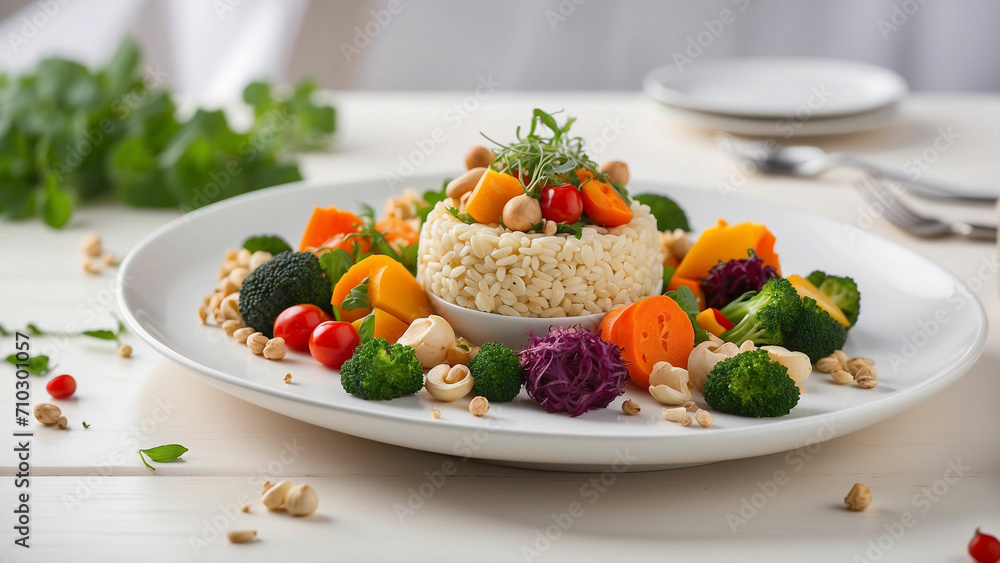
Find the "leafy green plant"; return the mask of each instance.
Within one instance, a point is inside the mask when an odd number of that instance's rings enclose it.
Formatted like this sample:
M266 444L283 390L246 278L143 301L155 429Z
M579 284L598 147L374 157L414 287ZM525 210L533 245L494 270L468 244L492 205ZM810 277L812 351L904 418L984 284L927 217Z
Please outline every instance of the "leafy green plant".
M577 175L577 170L585 170L593 177L612 185L627 203L631 203L627 192L621 184L612 181L584 151L586 143L582 137L570 136L569 131L575 120L569 117L561 127L553 115L540 109L534 109L529 131L523 135L520 126L516 131L516 141L510 144L504 144L485 137L499 147L491 167L499 172L507 173L520 179L527 195L540 199L544 186L549 185L571 184L577 187L586 182ZM531 171L531 177L522 177L521 172Z
M139 49L133 41L126 38L106 66L93 71L76 62L56 57L40 61L31 71L14 79L0 74L0 213L7 219L22 219L38 215L54 229L67 225L76 204L112 193L129 205L147 207L179 206L185 211L249 191L302 179L296 164L287 159L291 152L324 147L335 127L334 108L314 102L315 84L304 80L288 96L277 95L267 83L252 83L244 93L244 99L253 106L255 119L247 132L233 132L222 112L199 110L186 120L177 119L177 107L168 91L157 90L157 77L141 75Z

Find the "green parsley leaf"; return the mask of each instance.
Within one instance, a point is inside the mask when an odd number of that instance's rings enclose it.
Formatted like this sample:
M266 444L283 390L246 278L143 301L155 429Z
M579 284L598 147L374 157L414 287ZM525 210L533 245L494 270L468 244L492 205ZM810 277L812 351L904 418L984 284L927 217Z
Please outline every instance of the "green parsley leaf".
M663 270L663 286L664 290L666 290L676 270L675 266L664 265Z
M561 223L557 223L557 234L570 234L574 236L579 240L582 236L583 222L571 223L573 224Z
M354 259L346 250L339 248L335 248L319 255L319 263L332 287L336 285L341 278L355 263Z
M447 207L447 211L460 221L467 224L474 224L477 222L470 214L466 213L459 213L458 209L452 206Z
M85 421L82 421L82 424L85 429L89 429L89 427L92 426Z
M431 190L425 191L421 197L426 205L420 207L417 211L417 217L419 217L421 224L426 221L427 217L436 204L440 202L448 199L445 188L451 180L450 178L444 180L442 187L439 191Z
M695 344L700 343L709 339L709 334L698 325L696 317L700 311L697 303L697 299L692 290L687 285L682 285L676 290L667 292L666 295L675 301L688 315L694 329L695 335Z
M27 364L24 368L29 373L33 375L43 376L47 375L54 366L49 367L49 357L45 355L39 355L30 357L26 362L19 361L16 354L12 354L6 358L6 361L14 365Z
M358 331L360 338L360 344L366 343L374 338L375 322L375 318L373 314L368 314L362 321L359 327Z
M105 330L91 330L83 331L81 335L99 339L104 340L118 340L118 335L114 332L110 330Z
M370 280L367 276L363 281L352 289L341 305L341 310L348 311L359 309L371 309L371 304L368 293Z

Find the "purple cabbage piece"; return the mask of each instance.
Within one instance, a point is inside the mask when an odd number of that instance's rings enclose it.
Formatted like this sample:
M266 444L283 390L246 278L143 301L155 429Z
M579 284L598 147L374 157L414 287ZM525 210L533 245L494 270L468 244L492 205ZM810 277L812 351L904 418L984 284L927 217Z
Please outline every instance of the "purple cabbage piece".
M526 374L526 391L549 413L563 412L575 417L594 409L606 408L612 401L623 393L625 386L630 380L626 365L617 346L603 341L597 333L585 328L566 328L553 325L542 339L529 333L529 345L520 352L521 366Z
M707 277L701 281L701 288L705 295L707 307L720 309L749 291L760 291L763 285L770 279L780 277L774 267L766 264L751 250L748 259L735 259L725 263L721 262L712 269Z

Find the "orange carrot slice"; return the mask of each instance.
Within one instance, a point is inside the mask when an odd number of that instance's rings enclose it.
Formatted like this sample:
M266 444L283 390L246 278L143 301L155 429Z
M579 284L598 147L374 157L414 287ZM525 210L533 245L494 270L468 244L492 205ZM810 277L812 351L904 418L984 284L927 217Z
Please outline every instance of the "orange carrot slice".
M585 213L599 225L605 227L614 227L622 225L631 221L633 214L630 208L616 191L612 185L593 179L582 184L581 193Z
M363 221L355 214L338 209L335 205L327 208L316 207L313 212L305 229L299 247L299 251L305 251L322 247L324 243L338 235L345 236L359 231Z
M630 306L610 323L610 338L602 333L602 338L618 345L623 349L622 356L628 365L628 369L633 383L643 388L648 388L650 375L655 364L661 361L666 361L677 367L686 368L688 357L694 346L694 330L687 314L668 296L653 296L644 299Z

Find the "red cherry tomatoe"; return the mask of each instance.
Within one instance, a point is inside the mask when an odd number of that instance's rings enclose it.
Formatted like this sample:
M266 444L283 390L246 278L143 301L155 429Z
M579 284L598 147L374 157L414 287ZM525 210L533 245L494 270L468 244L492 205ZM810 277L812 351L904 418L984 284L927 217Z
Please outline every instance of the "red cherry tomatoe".
M276 318L273 329L274 337L284 338L286 347L303 352L309 350L309 339L314 329L323 322L333 321L332 317L316 305L308 304L301 304L287 308Z
M968 548L970 556L980 563L997 563L1000 559L1000 540L993 536L988 534L984 534L977 528L973 538L970 542Z
M345 361L353 355L354 351L360 344L360 335L351 323L340 321L328 321L322 323L315 328L309 339L309 349L313 357L320 363L332 368L339 369Z
M548 186L543 190L540 204L543 218L559 223L575 223L579 221L584 209L582 196L577 188L570 184L556 186Z
M64 399L74 395L77 386L75 379L70 375L64 374L53 378L46 384L46 389L51 396L56 399Z

